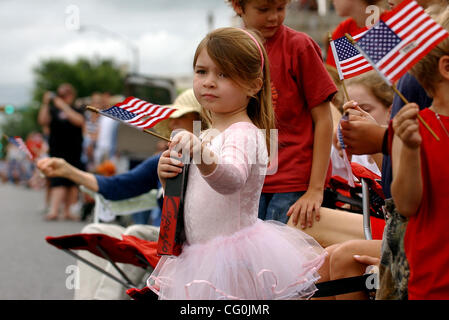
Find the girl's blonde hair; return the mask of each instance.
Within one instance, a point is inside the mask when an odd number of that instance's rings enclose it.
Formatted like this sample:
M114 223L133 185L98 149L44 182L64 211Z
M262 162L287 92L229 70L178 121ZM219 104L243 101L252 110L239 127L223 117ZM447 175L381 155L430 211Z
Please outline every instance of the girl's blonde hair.
M362 85L369 90L376 99L380 102L388 109L391 105L393 101L394 96L394 92L389 86L381 77L376 71L372 70L359 76L351 78L346 82L346 86L355 85Z
M442 80L442 78L438 69L439 67L439 61L441 57L445 56L449 56L449 38L447 38L441 42L414 66L411 68L410 72L418 81L425 90L429 96L433 97L435 93L435 88L436 84ZM449 8L446 8L441 14L435 17L437 22L445 29L449 31Z
M268 57L259 36L254 32L237 28L226 27L217 29L211 32L200 42L195 53L193 63L194 69L200 53L205 50L216 65L225 72L228 77L239 86L244 89L250 89L256 84L256 80L261 79L263 83L262 87L255 95L251 97L247 107L247 114L252 121L258 128L266 130L266 141L268 153L270 149L270 129L275 129L275 119L272 104L270 74L268 63ZM202 116L211 122L210 112L202 107ZM246 32L249 32L254 38L253 40ZM265 63L263 65L261 54Z

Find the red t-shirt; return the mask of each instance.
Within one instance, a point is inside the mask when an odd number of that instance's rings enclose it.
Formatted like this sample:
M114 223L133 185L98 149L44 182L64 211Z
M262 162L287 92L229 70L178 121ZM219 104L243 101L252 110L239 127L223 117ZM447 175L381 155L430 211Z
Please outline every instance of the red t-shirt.
M269 58L273 96L273 102L276 118L276 127L278 131L278 156L276 173L268 172L264 183L263 192L272 193L303 191L307 190L309 182L312 163L314 130L310 109L324 102L338 90L324 67L320 48L308 35L291 29L285 26L281 26L274 36L267 40L265 44ZM328 175L330 179L331 165L329 165Z
M410 274L408 284L408 299L449 299L449 190L448 186L449 176L449 168L447 158L447 149L449 145L449 138L445 133L434 112L429 109L425 109L419 112L423 118L439 137L441 141L437 141L421 123L419 130L422 137L421 152L421 171L423 182L423 195L420 207L417 213L409 219L404 240L405 251L410 268ZM449 131L449 117L440 116L444 125Z

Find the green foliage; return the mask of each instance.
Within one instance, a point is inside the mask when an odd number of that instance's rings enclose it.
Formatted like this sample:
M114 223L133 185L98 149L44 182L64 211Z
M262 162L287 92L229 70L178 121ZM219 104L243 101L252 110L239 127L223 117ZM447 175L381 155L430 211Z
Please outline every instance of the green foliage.
M37 122L37 118L39 109L34 107L29 107L15 110L14 114L8 116L6 120L2 125L0 131L9 136L21 136L25 140L27 136L30 132L37 131L41 131L41 129Z
M50 59L41 61L39 65L34 68L35 79L32 101L26 106L12 109L10 105L2 116L3 120L0 126L0 132L10 136L21 136L24 140L30 132L37 131L42 131L37 121L39 110L43 95L47 90L56 91L60 84L66 82L71 83L77 91L77 97L85 97L89 96L94 92L108 92L113 95L118 94L123 94L125 75L115 63L111 60L101 60L97 59L91 60L81 58L74 62L68 62L62 59ZM0 153L0 158L5 154Z
M125 76L118 66L111 60L90 60L83 58L79 58L76 62L72 63L66 61L62 59L51 59L43 61L34 70L36 77L35 87L33 93L33 101L40 102L45 91L49 90L56 91L58 86L62 83L67 82L73 85L77 91L77 97L84 97L89 96L94 92L108 92L113 95L118 94L122 94L124 89L123 85Z

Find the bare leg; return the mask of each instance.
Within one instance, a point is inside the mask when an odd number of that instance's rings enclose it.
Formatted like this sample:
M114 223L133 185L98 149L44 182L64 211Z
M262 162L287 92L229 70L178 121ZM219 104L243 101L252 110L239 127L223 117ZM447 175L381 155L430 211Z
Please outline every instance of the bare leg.
M45 218L48 220L56 220L59 214L59 211L62 204L63 203L66 196L66 188L63 186L59 186L57 187L51 187L50 192L50 209L48 213Z
M322 266L318 271L319 275L320 273L320 278L317 282L317 283L330 281L331 280L330 271L330 258L335 250L340 246L339 244L335 244L325 248L328 254ZM335 296L330 296L332 297L312 298L312 300L335 300Z
M342 243L346 241L357 239L364 240L363 225L363 215L339 210L322 207L320 209L320 221L314 221L312 227L303 229L299 225L295 226L297 228L311 236L322 246L326 248L334 244ZM292 219L289 219L288 225L293 226Z
M330 267L330 278L331 280L364 275L367 265L362 264L354 260L354 255L365 255L380 258L382 240L354 240L352 241L348 241L338 246L332 253L329 261ZM353 300L359 300L369 298L365 292L356 292L337 296L336 299Z
M67 194L65 199L64 214L64 218L70 220L78 220L78 217L72 215L70 210L72 205L76 203L78 200L78 188L75 186L71 186L66 188L67 190Z

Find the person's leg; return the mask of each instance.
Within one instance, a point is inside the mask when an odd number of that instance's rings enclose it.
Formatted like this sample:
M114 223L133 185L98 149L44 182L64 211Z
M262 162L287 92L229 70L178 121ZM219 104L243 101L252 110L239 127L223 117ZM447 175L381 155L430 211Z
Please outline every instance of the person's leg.
M328 253L323 264L319 270L318 271L320 278L317 282L317 283L326 282L331 280L330 269L330 258L334 251L338 248L340 244L336 244L325 248L325 249ZM335 296L329 296L331 297L313 298L311 299L313 300L335 300Z
M51 201L51 189L50 182L48 178L45 178L45 206L46 210L43 212L45 212L49 209Z
M326 248L334 244L342 243L351 240L364 240L363 225L363 215L340 210L331 209L322 207L320 209L320 221L314 221L312 227L303 229L298 225L294 226L291 218L290 220L289 218L288 225L295 227L311 236L322 246Z
M60 209L62 204L63 204L67 194L66 189L64 186L54 186L56 187L51 187L50 192L50 208L45 218L48 220L55 220L58 218Z
M131 299L126 293L126 288L120 285L109 277L102 276L94 297L94 299L103 300L118 300ZM158 241L159 235L159 228L151 225L133 225L124 230L123 234L135 236L135 237L149 241ZM144 277L147 273L153 271L150 269L146 269L129 264L118 263L117 265L127 276L130 280L138 286L144 279ZM108 263L105 270L113 274L118 277L121 277L112 265Z
M359 263L354 259L354 255L365 255L380 258L382 240L352 240L340 244L332 253L329 260L330 268L330 279L332 280L363 275L366 271L367 265ZM366 292L361 291L342 295L336 296L337 299L348 300L359 300L368 299Z
M74 300L90 300L94 299L102 278L106 276L102 273L94 269L90 266L81 261L77 261L79 280L79 288L76 288L74 292ZM97 223L98 224L89 224L82 229L81 233L99 233L118 238L121 238L121 234L126 230L122 227L117 225ZM82 257L94 264L105 270L110 263L106 260L85 250L80 250L76 252ZM115 282L117 287L121 288L122 286L113 280L110 280Z
M271 200L267 203L266 216L266 220L275 220L283 223L287 223L289 218L287 215L289 209L305 192L289 192L287 193L278 193L272 194Z
M78 187L73 185L71 186L67 186L66 189L66 196L64 204L64 218L68 220L79 220L79 218L71 213L71 209L73 205L75 205L78 201L78 195L79 195L78 191Z

